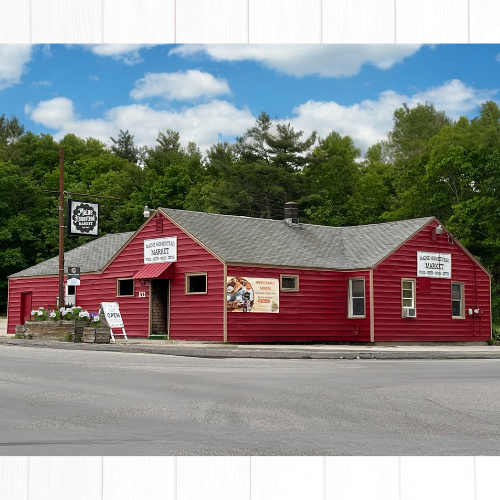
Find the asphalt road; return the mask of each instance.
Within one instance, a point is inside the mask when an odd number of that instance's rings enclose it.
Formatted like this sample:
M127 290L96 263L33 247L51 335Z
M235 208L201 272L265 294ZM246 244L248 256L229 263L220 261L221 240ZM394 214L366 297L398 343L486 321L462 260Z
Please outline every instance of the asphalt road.
M207 359L148 354L75 351L0 345L0 455L500 455L500 360L339 360Z

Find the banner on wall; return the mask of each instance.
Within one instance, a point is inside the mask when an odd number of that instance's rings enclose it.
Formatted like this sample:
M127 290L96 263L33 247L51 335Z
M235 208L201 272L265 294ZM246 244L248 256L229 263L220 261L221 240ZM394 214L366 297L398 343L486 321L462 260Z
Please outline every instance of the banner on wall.
M177 262L177 237L170 237L144 240L144 264L170 262Z
M279 313L279 279L261 278L231 277L227 277L227 312L248 312Z
M417 252L417 276L421 277L440 278L451 278L451 254L436 253L428 252Z

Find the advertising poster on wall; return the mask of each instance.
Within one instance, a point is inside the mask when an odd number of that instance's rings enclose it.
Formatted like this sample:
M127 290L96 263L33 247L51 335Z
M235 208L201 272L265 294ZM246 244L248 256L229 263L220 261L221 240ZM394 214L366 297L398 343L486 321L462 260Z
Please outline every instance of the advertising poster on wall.
M248 312L279 313L279 279L261 278L227 277L227 312Z
M154 263L173 262L177 262L177 237L170 237L144 240L144 264Z
M451 254L447 254L427 252L417 252L417 274L419 277L442 278L451 278Z

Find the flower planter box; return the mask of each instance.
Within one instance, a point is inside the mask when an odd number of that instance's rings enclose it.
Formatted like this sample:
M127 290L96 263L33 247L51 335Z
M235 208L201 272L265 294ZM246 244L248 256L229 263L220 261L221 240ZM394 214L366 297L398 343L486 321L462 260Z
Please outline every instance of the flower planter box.
M83 342L90 343L110 343L110 329L107 327L85 327L83 330Z
M70 335L74 333L75 325L75 321L64 321L60 322L50 321L28 321L23 325L16 326L16 335L23 336L23 338L43 338L67 341Z

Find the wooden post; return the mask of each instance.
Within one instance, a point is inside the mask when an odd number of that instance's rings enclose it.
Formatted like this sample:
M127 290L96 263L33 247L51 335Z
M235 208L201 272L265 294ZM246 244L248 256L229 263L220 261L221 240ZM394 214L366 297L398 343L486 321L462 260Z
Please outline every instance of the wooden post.
M60 163L59 188L59 309L65 306L64 291L64 163L63 150L62 147L59 149Z

